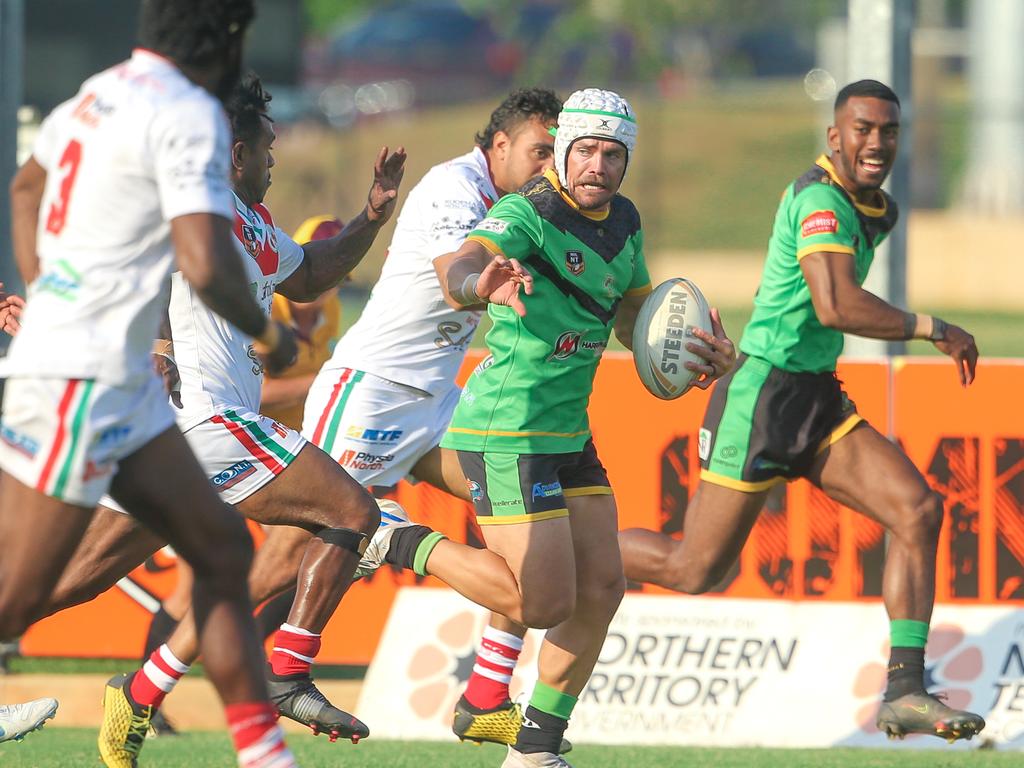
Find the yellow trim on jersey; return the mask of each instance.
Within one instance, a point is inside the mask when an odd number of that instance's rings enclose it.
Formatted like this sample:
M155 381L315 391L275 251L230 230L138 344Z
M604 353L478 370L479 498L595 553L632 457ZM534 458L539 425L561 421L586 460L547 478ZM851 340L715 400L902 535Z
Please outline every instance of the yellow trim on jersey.
M753 493L766 490L780 483L786 482L788 478L782 476L778 476L762 481L752 482L734 479L702 468L700 477L702 482L707 482L735 490L747 493Z
M469 235L466 239L482 244L492 255L503 255L502 251L495 243L484 236L478 235Z
M478 524L482 526L487 525L501 525L537 522L550 519L555 519L568 517L569 513L568 508L557 508L559 509L549 510L530 514L499 516L477 516L476 519Z
M806 246L798 250L796 256L798 262L807 255L818 252L834 253L855 254L855 250L851 247L846 245L830 243L820 243Z
M542 437L562 437L569 438L578 437L589 433L589 429L573 433L548 432L534 431L502 431L480 430L465 428L449 427L449 433L469 434L479 436L518 437L529 437L533 436Z
M652 292L652 286L650 282L642 286L627 290L624 295L627 296L646 295Z
M576 488L563 488L563 496L566 498L573 498L585 496L614 495L611 487L607 486L585 486Z
M553 186L559 193L565 202L586 218L596 221L603 221L610 215L610 204L602 211L590 211L581 209L579 205L564 189L561 184L556 171L552 169L548 169L543 175Z
M846 418L839 426L835 428L829 436L823 440L816 452L816 455L821 453L831 445L837 442L848 434L860 423L866 420L855 411Z
M826 170L835 183L847 194L856 208L866 215L875 218L885 215L887 211L887 202L884 196L880 192L876 192L882 203L881 207L871 206L857 201L849 191L843 185L830 159L824 153L816 160L816 164Z

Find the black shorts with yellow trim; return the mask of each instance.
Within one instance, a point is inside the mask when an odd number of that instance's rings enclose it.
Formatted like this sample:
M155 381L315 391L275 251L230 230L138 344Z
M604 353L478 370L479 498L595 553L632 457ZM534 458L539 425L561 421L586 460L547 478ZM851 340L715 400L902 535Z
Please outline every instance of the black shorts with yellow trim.
M482 525L524 523L568 516L567 498L591 495L610 495L612 491L607 473L598 456L593 441L589 439L581 451L561 454L523 454L465 451L457 451L461 467L467 480L478 523Z
M776 484L807 475L820 452L848 433L862 420L834 372L810 373L784 371L762 359L741 354L734 369L717 383L708 406L698 440L702 481L747 492L758 492Z

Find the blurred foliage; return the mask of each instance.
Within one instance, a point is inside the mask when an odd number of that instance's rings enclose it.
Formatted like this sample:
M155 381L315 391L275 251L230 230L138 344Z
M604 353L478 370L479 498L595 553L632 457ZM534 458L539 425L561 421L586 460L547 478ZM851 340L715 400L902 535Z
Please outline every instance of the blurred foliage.
M327 34L337 25L351 18L356 17L378 4L372 0L303 0L308 31L316 35Z

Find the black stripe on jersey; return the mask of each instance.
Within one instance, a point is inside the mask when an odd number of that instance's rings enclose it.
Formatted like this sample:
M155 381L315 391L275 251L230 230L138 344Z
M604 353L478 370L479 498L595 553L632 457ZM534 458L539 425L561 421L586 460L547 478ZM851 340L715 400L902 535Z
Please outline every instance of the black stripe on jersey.
M564 278L553 265L538 254L531 254L525 262L528 267L545 277L566 296L575 299L584 309L606 325L614 319L620 299L616 299L610 308L606 309L593 297L578 286Z
M535 208L540 216L563 233L570 234L601 257L606 263L610 263L624 248L628 239L641 229L640 216L632 202L618 194L613 197L608 217L601 221L594 221L570 206L547 178L540 176L530 181L519 191Z
M898 210L896 202L885 190L879 190L886 202L885 214L878 217L868 216L849 200L849 194L843 189L844 197L849 203L857 217L863 234L873 248L879 236L889 233L895 226L898 216ZM794 198L805 189L817 183L836 185L827 170L816 164L793 183L793 194Z

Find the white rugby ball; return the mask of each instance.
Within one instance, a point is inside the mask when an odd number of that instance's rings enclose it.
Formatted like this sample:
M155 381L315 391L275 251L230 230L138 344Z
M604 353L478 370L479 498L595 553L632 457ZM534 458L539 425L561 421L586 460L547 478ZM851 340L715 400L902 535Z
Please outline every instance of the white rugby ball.
M677 398L686 392L690 383L698 375L684 367L685 362L703 362L703 359L686 349L686 342L704 343L692 336L693 328L700 328L710 333L712 329L709 305L700 290L693 282L684 278L672 278L662 283L647 296L638 314L632 336L634 361L639 377L647 389L658 398L669 400Z

